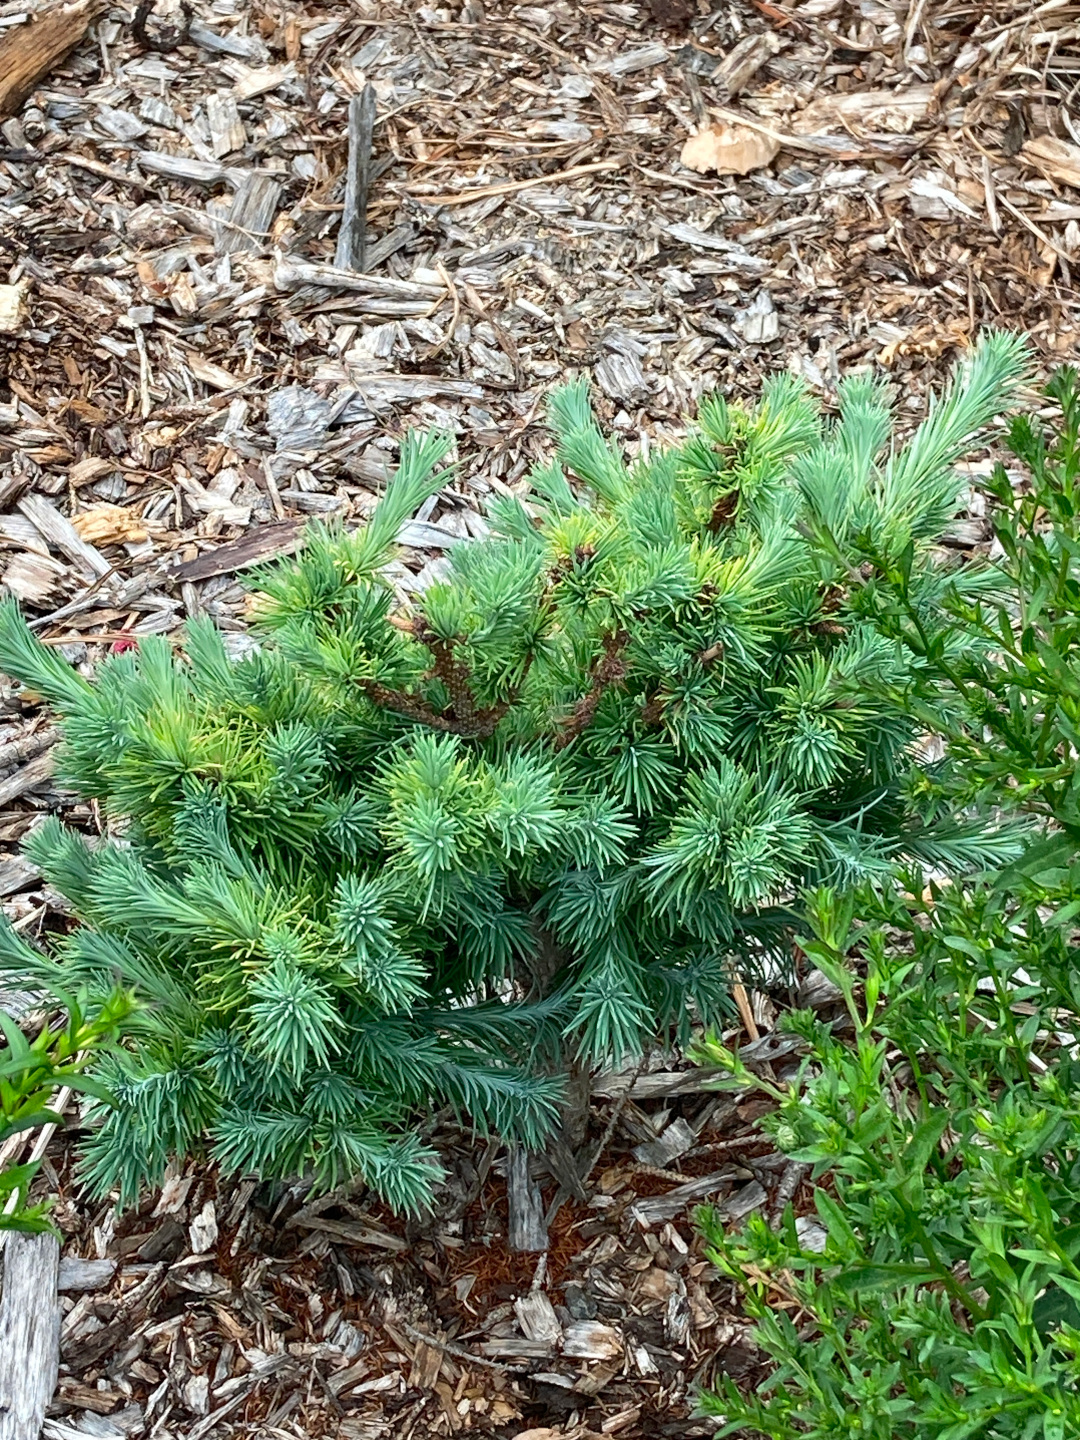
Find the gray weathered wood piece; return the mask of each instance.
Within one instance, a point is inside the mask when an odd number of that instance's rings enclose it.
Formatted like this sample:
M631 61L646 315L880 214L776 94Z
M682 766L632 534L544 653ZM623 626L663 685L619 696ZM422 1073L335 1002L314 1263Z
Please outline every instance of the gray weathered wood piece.
M5 743L0 745L0 772L7 772L42 753L58 741L60 737L59 727L53 726L39 729L28 734L21 735Z
M562 1327L549 1297L542 1289L535 1289L513 1301L514 1309L519 1324L525 1337L531 1341L553 1344L562 1339Z
M371 170L374 125L376 117L376 97L374 88L369 82L359 96L350 98L348 117L348 152L344 206L334 262L339 269L362 272L365 268L367 227L366 217Z
M82 539L68 518L62 514L56 506L39 494L29 493L18 502L18 508L49 543L59 549L89 582L108 576L113 567L95 547Z
M225 168L221 164L157 151L137 151L136 158L141 169L174 180L205 184L217 183L225 178Z
M372 271L415 238L416 230L412 224L405 223L397 226L374 242L367 246L364 263L368 270Z
M641 1224L648 1226L672 1219L684 1212L690 1204L711 1195L734 1179L743 1177L747 1173L737 1166L726 1166L707 1175L682 1184L659 1196L637 1199L630 1208L630 1215ZM761 1196L765 1198L765 1192L761 1189Z
M283 257L275 267L273 279L275 288L281 292L291 292L307 285L330 290L339 290L390 300L431 302L442 299L446 293L446 286L442 285L346 271L324 262L303 261Z
M4 779L0 781L0 805L5 805L30 790L45 783L52 775L55 757L54 750L50 748L37 756Z
M263 251L268 247L270 229L278 206L283 186L278 178L261 171L249 171L237 188L231 205L219 215L215 215L215 250L220 254Z
M112 1258L86 1258L75 1256L65 1256L60 1261L58 1279L58 1289L65 1293L95 1291L106 1287L112 1280L117 1268L117 1261Z
M529 1172L529 1152L519 1146L511 1146L508 1153L507 1170L507 1185L509 1220L509 1246L514 1251L545 1251L548 1247L548 1237L541 1191Z
M2 1294L0 1298L0 1440L38 1440L47 1406L56 1388L59 1364L60 1315L57 1288L60 1246L55 1235L28 1235L6 1231L0 1257L2 1272Z
M219 160L236 151L241 151L246 143L246 131L240 116L235 96L224 92L218 92L208 95L206 103L206 118L211 137L211 149L215 158Z

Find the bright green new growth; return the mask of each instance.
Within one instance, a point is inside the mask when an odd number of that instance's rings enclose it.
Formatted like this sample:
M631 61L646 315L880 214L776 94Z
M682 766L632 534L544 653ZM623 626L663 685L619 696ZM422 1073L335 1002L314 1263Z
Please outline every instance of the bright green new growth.
M65 1012L61 1024L45 1024L31 1041L8 1015L0 1010L0 1144L39 1127L64 1125L64 1117L52 1109L58 1091L65 1088L85 1092L107 1105L112 1100L106 1088L82 1072L109 1047L137 1009L133 996L118 989L87 1013L82 1000L54 989L49 999L61 1005ZM0 1171L0 1230L45 1233L53 1228L49 1219L50 1201L31 1199L30 1186L42 1162L32 1159L22 1163L7 1163ZM30 962L38 980L46 984L57 979L55 968L31 953Z
M726 1003L728 970L759 964L783 934L799 887L880 877L902 858L959 868L1001 856L1009 842L908 801L912 724L889 702L870 698L867 681L900 682L905 661L861 616L860 544L908 556L911 581L930 605L946 583L930 548L959 493L951 463L1006 402L1024 361L1018 341L990 335L906 449L888 453L890 417L881 388L859 378L843 386L839 421L827 423L797 381L780 376L752 411L709 400L687 442L629 465L599 431L579 382L551 398L558 460L532 473L528 495L490 504L491 538L454 548L447 577L404 605L383 572L402 522L447 483L445 440L414 435L370 524L354 535L315 530L301 555L260 575L259 649L233 661L211 624L193 621L180 659L157 637L104 663L90 686L34 641L12 606L0 613L0 665L47 696L65 715L65 778L126 825L124 843L90 847L54 823L34 835L31 852L87 925L62 947L64 964L81 977L121 976L157 1002L132 1053L107 1068L119 1102L89 1144L89 1177L128 1195L206 1133L224 1166L333 1184L357 1172L403 1209L424 1205L438 1170L413 1121L417 1112L448 1105L481 1126L534 1145L556 1114L559 1085L534 1070L565 1039L591 1061L639 1051L661 1031L716 1018ZM5 961L16 970L32 963L18 945Z

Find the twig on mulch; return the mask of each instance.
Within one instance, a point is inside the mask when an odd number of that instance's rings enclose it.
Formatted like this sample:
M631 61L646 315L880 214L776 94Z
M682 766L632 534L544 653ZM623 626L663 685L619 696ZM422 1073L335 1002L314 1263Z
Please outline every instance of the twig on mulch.
M152 37L147 30L147 22L155 7L156 0L140 0L131 22L132 37L141 49L162 54L175 52L187 38L194 14L192 4L187 0L180 0L181 25L164 29L158 36Z

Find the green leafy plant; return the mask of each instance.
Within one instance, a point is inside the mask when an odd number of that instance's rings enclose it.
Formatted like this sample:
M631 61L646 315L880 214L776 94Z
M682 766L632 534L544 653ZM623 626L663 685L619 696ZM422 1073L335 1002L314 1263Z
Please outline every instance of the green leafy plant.
M1075 952L1058 927L1043 925L1034 906L1018 910L987 891L954 891L920 902L861 899L870 924L852 926L853 902L824 891L813 898L814 935L806 952L844 997L848 1034L805 1011L786 1019L809 1049L798 1079L779 1086L754 1073L712 1036L700 1045L700 1059L729 1070L732 1083L762 1090L778 1103L765 1125L785 1154L813 1166L815 1223L789 1210L779 1231L757 1216L732 1235L714 1212L700 1217L712 1260L738 1285L774 1371L757 1393L745 1396L731 1380L705 1399L705 1410L723 1418L722 1434L760 1432L775 1440L855 1434L881 1440L1060 1439L1080 1433L1080 1109L1074 1051L1080 1032L1080 982ZM896 931L910 936L910 950L897 950Z
M995 547L991 559L929 598L916 579L911 548L889 549L867 528L854 541L861 558L854 607L911 656L905 683L887 691L915 720L949 739L947 762L919 783L933 804L976 804L1035 820L1021 858L975 884L950 889L908 881L919 900L817 896L807 952L842 995L848 1030L796 1013L785 1022L805 1039L809 1054L790 1088L766 1083L711 1037L700 1052L742 1084L768 1089L778 1106L766 1125L786 1153L813 1166L821 1252L807 1249L808 1219L790 1214L777 1234L757 1220L729 1236L715 1214L701 1217L717 1263L739 1283L775 1370L761 1394L745 1397L730 1383L705 1402L729 1433L750 1428L780 1440L847 1433L913 1440L1059 1440L1080 1433L1080 1120L1077 1103L1080 979L1076 763L1080 689L1074 660L1080 628L1080 381L1066 368L1047 390L1061 417L1049 428L1023 415L1012 422L1007 439L1023 473L997 467L988 484ZM840 534L818 517L823 544L839 543Z
M64 1125L63 1117L51 1109L57 1091L65 1088L87 1093L106 1106L112 1099L102 1083L83 1072L116 1038L137 1008L133 995L118 990L103 1003L86 1009L81 999L58 993L48 998L63 1007L63 1022L43 1025L32 1040L1 1010L0 1027L6 1043L0 1047L0 1146L22 1133L47 1125ZM29 1188L40 1166L40 1160L0 1167L0 1228L38 1233L51 1229L49 1200L31 1201Z
M774 379L752 411L710 399L686 442L629 463L602 434L576 381L550 398L556 459L534 470L522 495L489 504L490 538L453 549L446 578L404 598L384 571L403 521L450 480L444 439L408 436L398 471L366 527L354 534L315 530L301 554L258 576L257 650L233 661L211 624L192 622L180 657L155 636L104 662L91 685L33 639L13 606L0 611L0 663L63 712L66 782L100 802L123 841L93 848L55 823L36 833L30 851L86 924L63 948L63 966L85 980L117 973L155 1001L137 1046L102 1070L118 1100L87 1147L88 1178L129 1196L205 1135L223 1166L332 1184L358 1173L401 1208L425 1205L438 1169L415 1116L448 1105L480 1127L535 1145L558 1110L557 1053L569 1043L584 1063L641 1050L663 1030L686 1036L691 1019L723 1013L729 972L782 956L793 898L804 884L884 877L904 859L961 869L1013 853L1014 841L914 794L911 746L917 726L886 692L904 677L898 649L852 608L858 534L868 526L930 597L947 583L932 548L961 488L951 466L1007 401L1025 360L1017 340L997 334L985 339L906 447L888 449L892 423L882 387L860 376L842 386L837 420L828 422L793 378ZM9 936L0 947L11 970L34 965L33 952ZM822 519L843 514L853 535L823 541Z

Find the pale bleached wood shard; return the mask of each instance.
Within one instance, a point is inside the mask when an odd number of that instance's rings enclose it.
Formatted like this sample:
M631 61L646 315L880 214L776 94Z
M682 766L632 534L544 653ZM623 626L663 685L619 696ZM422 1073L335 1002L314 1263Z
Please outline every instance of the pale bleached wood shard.
M5 1231L0 1256L2 1271L2 1294L0 1298L0 1440L38 1440L48 1403L55 1389L59 1366L60 1314L57 1290L59 1243L54 1234L30 1235Z
M275 288L282 292L289 292L305 286L344 291L375 298L391 300L424 300L431 302L442 299L447 294L445 285L429 283L347 271L325 263L284 258L276 265L273 277Z
M567 1328L563 1341L563 1354L568 1357L589 1360L613 1360L622 1354L624 1346L620 1333L611 1326L595 1320L582 1320L574 1323Z
M32 605L39 605L51 599L67 579L69 574L68 567L51 556L27 552L13 556L3 572L3 584L7 591L21 602Z
M247 173L237 189L230 206L215 219L216 236L215 247L219 254L265 251L269 242L270 231L282 191L282 182L276 177L257 170Z
M213 30L199 21L193 21L188 28L188 39L193 43L212 53L234 57L252 63L259 64L265 62L268 57L268 51L263 42L255 37L226 34Z
M214 162L160 152L143 150L136 152L136 158L141 169L174 180L203 184L212 184L225 180L226 172L223 166Z
M112 1258L84 1258L76 1256L63 1256L60 1261L58 1279L58 1289L63 1293L88 1292L102 1289L110 1283L117 1269L117 1261Z
M15 334L24 327L28 317L26 302L27 288L25 284L0 284L0 334Z
M59 727L52 726L42 728L11 740L0 746L0 771L5 772L38 756L57 742L60 737Z
M514 1311L524 1336L530 1340L555 1345L562 1337L562 1328L549 1296L542 1290L536 1289L514 1300Z
M83 540L69 520L49 501L37 494L29 493L18 502L18 507L47 541L62 553L88 581L102 579L110 573L113 567L95 547Z
M211 150L216 159L221 159L235 151L242 150L246 142L246 131L240 116L235 96L227 93L214 92L206 98L206 118L211 137Z

